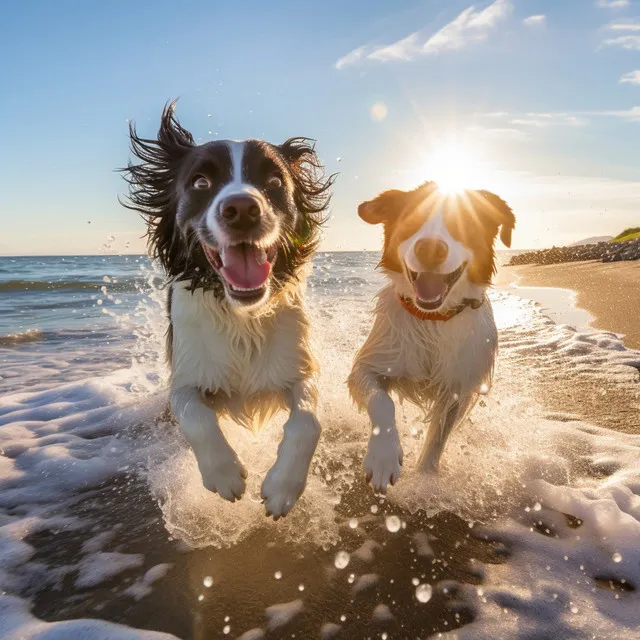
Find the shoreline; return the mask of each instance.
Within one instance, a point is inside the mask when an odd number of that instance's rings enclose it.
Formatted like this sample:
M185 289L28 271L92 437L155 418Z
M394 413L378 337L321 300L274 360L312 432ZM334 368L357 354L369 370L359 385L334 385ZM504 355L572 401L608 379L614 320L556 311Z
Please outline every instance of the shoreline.
M626 347L632 349L640 349L640 324L637 320L640 315L640 261L604 263L597 261L587 261L547 265L531 265L501 266L496 277L495 287L539 303L550 317L559 324L569 324L579 329L591 328L614 333L622 336Z

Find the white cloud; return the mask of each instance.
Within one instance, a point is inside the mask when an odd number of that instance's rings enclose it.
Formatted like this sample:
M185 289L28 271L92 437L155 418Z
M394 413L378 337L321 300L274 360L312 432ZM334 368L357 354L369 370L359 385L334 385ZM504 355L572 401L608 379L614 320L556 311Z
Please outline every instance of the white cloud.
M597 0L595 4L600 8L609 8L618 9L628 7L630 3L629 0Z
M640 70L634 70L636 71L629 72L621 76L620 83L636 84L640 85Z
M505 119L512 125L528 127L543 128L551 126L569 126L578 127L587 125L587 120L576 115L566 112L528 112L524 114L510 114L507 112L490 112L481 115L487 117Z
M476 10L474 6L468 7L453 20L433 35L427 36L421 32L415 32L391 44L377 47L362 46L355 49L338 60L335 65L338 70L366 59L384 62L392 60L411 60L421 55L437 55L446 51L460 50L474 43L485 40L488 36L488 32L509 15L513 9L513 0L496 0L482 10Z
M338 60L335 65L336 69L341 69L346 66L353 64L361 60L364 55L365 55L367 48L366 46L362 46L355 49Z
M636 31L640 31L640 22L617 22L606 25L606 29L617 31L630 31L634 32Z
M635 122L640 122L640 106L635 106L625 110L608 110L585 112L586 115L610 117L616 117Z
M515 127L489 127L473 126L466 129L471 133L483 138L496 138L523 141L530 139L530 134Z
M603 40L602 45L605 46L617 46L627 50L640 50L640 35L627 35L614 38L608 39Z
M396 60L411 60L420 51L419 38L418 33L414 33L390 45L376 48L371 51L367 56L368 59L381 61Z
M528 17L523 20L523 23L528 26L540 26L544 24L546 20L546 16L543 14L539 14L537 15L533 15Z

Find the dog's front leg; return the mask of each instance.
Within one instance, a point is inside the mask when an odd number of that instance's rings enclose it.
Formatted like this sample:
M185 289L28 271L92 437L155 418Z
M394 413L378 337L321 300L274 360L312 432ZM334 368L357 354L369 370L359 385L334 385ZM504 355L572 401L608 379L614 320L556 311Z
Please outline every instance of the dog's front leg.
M399 479L403 458L403 453L396 424L394 403L388 392L377 377L370 380L372 392L367 403L367 411L370 418L372 431L369 440L367 453L363 463L367 479L376 490L384 491L389 484L393 485Z
M211 491L217 493L223 498L232 502L241 497L245 490L246 471L220 429L216 413L204 402L200 391L197 387L186 386L171 390L171 403L172 409L179 422L183 432L191 445L195 454L204 486Z
M316 448L321 432L320 426L314 414L316 406L316 392L314 384L310 381L295 383L291 391L291 414L284 426L284 434L278 448L277 459L263 482L261 492L265 505L267 516L273 516L275 521L289 512L305 488L310 463Z

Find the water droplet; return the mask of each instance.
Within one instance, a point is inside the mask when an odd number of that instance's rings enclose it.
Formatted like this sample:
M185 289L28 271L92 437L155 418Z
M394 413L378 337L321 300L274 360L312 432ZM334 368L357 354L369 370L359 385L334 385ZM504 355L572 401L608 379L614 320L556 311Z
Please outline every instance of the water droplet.
M198 597L198 601L200 601L200 602L204 600L204 595L200 594Z
M225 625L223 629L223 633L226 635L230 633L231 628L230 625Z
M348 580L349 584L352 584L355 580L355 573L354 575L353 573L349 575Z
M389 635L385 632L384 631L381 635L381 639L383 640L387 640L388 636Z
M377 426L373 428L372 433L375 437L376 436L380 434L380 428Z
M479 393L483 395L484 395L488 394L489 390L489 388L487 384L484 383L480 385L479 389Z
M371 513L376 514L378 511L378 506L374 504L375 505L372 505L370 509L371 511Z
M343 622L347 621L346 620L346 615L343 614L340 616L340 620Z
M579 612L578 607L572 604L570 608L571 613L576 614Z
M417 577L413 577L415 578L412 578L412 583L414 586L418 586L419 584L419 579Z
M619 553L617 552L613 554L612 558L614 562L618 563L622 561L622 555Z
M349 564L350 558L349 554L345 551L339 551L336 555L334 561L335 566L339 569L344 569Z
M304 588L304 584L300 584L298 587L298 589L300 592L304 591L305 587Z
M401 527L401 521L396 515L386 516L386 526L389 532L396 533Z
M103 303L104 302L100 299L97 300L97 305L102 305Z
M103 281L107 283L111 282L111 280L109 276L105 275L104 277L103 275Z
M341 162L342 160L342 159L339 155L336 160L338 161L336 162Z
M358 522L357 518L353 518L349 520L349 527L352 529L356 529L358 526Z
M274 575L274 576L276 580L280 580L282 577L282 572L280 571L276 571Z
M213 580L212 576L205 576L203 583L206 588L210 588L213 584Z
M538 502L536 502L533 507L533 510L536 511L540 511L542 507L542 505Z
M432 588L430 584L423 583L416 588L415 593L417 600L422 603L427 603L431 599L432 595Z

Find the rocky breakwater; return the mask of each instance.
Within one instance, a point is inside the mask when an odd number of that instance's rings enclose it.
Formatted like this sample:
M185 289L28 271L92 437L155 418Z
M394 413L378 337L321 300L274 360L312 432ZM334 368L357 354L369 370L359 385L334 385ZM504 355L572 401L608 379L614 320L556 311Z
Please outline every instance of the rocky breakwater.
M554 247L548 249L526 252L512 257L507 266L530 264L556 264L568 262L596 260L604 262L610 262L640 259L640 237L623 242L600 242L596 244Z

